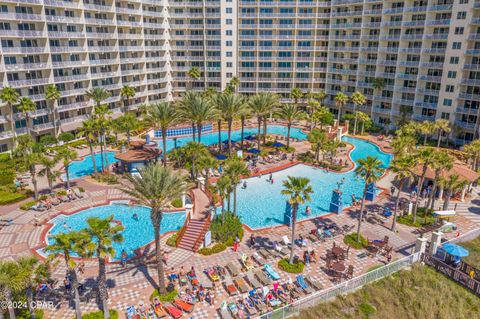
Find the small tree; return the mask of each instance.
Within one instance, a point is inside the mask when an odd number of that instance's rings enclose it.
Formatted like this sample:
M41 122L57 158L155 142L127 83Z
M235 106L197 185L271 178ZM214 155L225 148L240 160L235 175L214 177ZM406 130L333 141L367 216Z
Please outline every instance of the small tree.
M120 91L120 95L124 101L123 102L123 111L124 113L128 112L127 101L135 96L136 93L135 88L128 85L124 85Z
M356 135L357 127L358 114L355 109L366 104L366 98L363 94L358 91L355 91L352 95L351 100L354 106L354 115L355 113L354 127L353 134Z
M56 118L57 113L57 109L56 106L61 96L60 92L56 86L57 85L51 84L46 87L45 92L45 97L46 101L50 104L50 111L52 115L53 119L52 118L54 125L54 136L57 137L58 133L58 124Z
M405 184L409 179L413 177L412 169L415 164L415 158L410 155L405 155L394 159L390 168L395 175L395 181L398 183L396 201L395 199L394 214L391 229L394 233L396 229L396 225L398 209L400 201L401 195L402 190Z
M348 96L342 92L338 92L335 97L335 104L337 108L338 112L337 118L338 122L340 122L342 111L342 110L348 101Z
M233 212L236 216L236 189L241 180L242 176L249 176L249 171L244 161L238 158L234 157L225 162L225 175L229 177L233 188Z
M71 150L67 147L60 149L56 157L58 161L62 161L66 174L66 186L68 190L70 187L70 182L69 167L70 163L76 159L78 155L75 151Z
M288 104L286 104L277 111L277 116L287 122L287 149L289 148L290 144L290 133L292 124L296 121L305 118L305 114L301 111L300 111L296 105Z
M319 162L319 155L323 145L327 142L328 138L327 134L323 131L319 129L315 128L314 127L308 136L308 141L311 143L315 153L315 160Z

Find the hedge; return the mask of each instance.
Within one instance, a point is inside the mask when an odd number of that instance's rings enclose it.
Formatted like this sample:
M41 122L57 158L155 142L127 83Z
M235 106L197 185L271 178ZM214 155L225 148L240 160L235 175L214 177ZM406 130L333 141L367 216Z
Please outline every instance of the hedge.
M98 311L82 314L82 318L85 319L102 319L104 318L104 314L102 310ZM118 319L119 317L118 311L114 309L110 309L109 311L111 319Z
M289 273L296 273L294 274L302 273L304 269L304 263L300 261L297 261L297 263L290 264L288 259L286 258L282 258L278 263L278 267L282 270Z
M344 236L344 238L343 242L347 245L355 249L359 249L364 248L368 246L368 240L361 235L360 236L360 242L357 242L357 233L355 232Z
M175 233L169 237L166 242L167 245L172 247L176 247L176 242L178 234L179 233Z
M0 192L0 205L5 205L17 202L27 198L27 196L23 194L19 193L12 193L1 191Z
M181 198L175 198L171 203L172 206L176 208L182 208L183 206L183 202Z
M151 295L150 297L150 301L154 301L152 300L156 297L158 297L161 302L172 302L178 294L177 290L174 290L170 292L168 292L162 295L160 295L158 290L156 288Z
M202 248L197 252L202 255L209 256L213 254L219 253L225 250L227 247L225 244L221 243L217 243L210 248Z
M31 208L30 207L36 204L36 201L29 201L25 203L23 203L20 207L20 209L27 211Z

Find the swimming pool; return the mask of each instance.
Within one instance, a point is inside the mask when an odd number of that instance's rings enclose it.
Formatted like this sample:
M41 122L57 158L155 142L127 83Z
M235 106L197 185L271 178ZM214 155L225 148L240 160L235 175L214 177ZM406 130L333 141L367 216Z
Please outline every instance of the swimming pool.
M116 254L115 259L120 259L122 250L125 250L129 256L134 256L134 250L146 245L154 240L154 232L150 217L150 208L142 206L132 206L121 204L113 204L95 207L81 211L72 215L59 215L49 222L55 225L50 230L47 236L47 243L49 236L72 231L78 231L87 227L87 219L91 217L96 217L105 218L113 215L114 220L118 220L126 228L123 232L124 240L122 243L114 243L114 246ZM161 233L177 230L183 226L185 218L185 212L179 212L177 213L166 213L162 220L161 229ZM135 213L138 215L138 221L132 217Z
M286 205L286 197L281 195L282 183L288 176L303 177L309 178L314 191L312 200L299 208L298 220L324 215L330 212L329 208L332 190L336 187L336 183L344 179L342 187L344 205L351 205L351 197L353 193L357 198L361 198L365 182L355 176L354 170L344 173L327 172L323 169L299 164L273 174L274 183L270 184L267 180L269 176L246 178L248 188L244 189L239 185L237 189L237 212L243 223L254 229L264 228L282 224ZM369 142L359 139L343 136L343 140L354 145L355 149L350 154L353 161L357 163L359 159L369 156L376 156L382 163L382 167L387 169L392 156L383 152L375 145ZM304 212L307 204L311 209L311 215L307 216Z
M94 173L93 164L92 160L91 155L86 156L82 158L84 159L78 161L74 161L68 165L69 172L69 176L71 180L90 175ZM98 171L100 171L103 169L102 158L101 153L95 153L94 156ZM107 156L109 165L116 162L118 161L114 157L116 152L105 152L106 156ZM62 179L66 180L66 177L62 175Z

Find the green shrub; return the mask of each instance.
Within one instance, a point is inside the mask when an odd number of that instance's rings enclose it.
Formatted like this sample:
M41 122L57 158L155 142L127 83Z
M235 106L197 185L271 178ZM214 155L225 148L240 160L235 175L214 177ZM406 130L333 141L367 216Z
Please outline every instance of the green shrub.
M5 205L17 202L27 198L27 196L21 193L12 193L8 192L0 191L0 205Z
M66 190L61 190L56 193L58 196L66 196L67 194Z
M329 163L324 161L321 161L317 163L320 167L327 168L336 171L341 171L343 168L343 166Z
M344 236L344 238L343 242L347 245L355 249L359 249L364 248L368 246L368 240L361 235L360 236L360 242L357 242L357 233L355 232Z
M30 202L23 203L20 207L20 209L27 211L31 208L30 207L36 204L36 201L28 201Z
M216 243L216 244L209 248L202 248L197 252L202 255L209 256L213 254L219 253L225 250L227 247L225 244L221 243Z
M370 316L374 315L376 311L375 307L367 303L363 303L358 306L358 310L364 319L365 318L370 318Z
M308 152L298 154L297 158L301 161L307 163L314 163L315 161L315 154L310 151L306 151Z
M4 169L0 170L0 185L8 185L13 184L16 175L16 171L13 169Z
M46 195L41 195L40 197L39 195L39 200L44 200L48 199L48 196Z
M17 309L18 313L16 313L16 318L19 319L30 319L31 317L28 308L22 308L18 310ZM43 309L35 309L35 318L37 319L41 319L45 318Z
M109 184L118 184L118 180L117 176L110 174L106 173L102 173L95 177L95 176L93 177L97 182Z
M176 242L178 235L178 233L175 233L169 237L166 242L167 245L172 247L176 247Z
M285 258L282 258L278 263L278 267L282 270L289 273L296 273L294 274L302 273L304 269L304 263L300 261L298 261L295 263L291 264L289 263L289 259Z
M87 313L82 314L82 318L85 319L102 319L104 318L104 314L102 310L98 311ZM111 319L118 319L119 317L118 311L114 309L110 309L109 311Z
M40 139L40 143L44 145L45 146L55 145L57 143L57 139L53 136L48 134L43 136Z
M86 192L84 191L86 190L82 187L78 187L78 190L82 193Z
M11 160L10 155L11 154L5 153L1 153L0 156L0 162L7 162Z
M224 243L226 246L231 247L234 245L235 241L235 239L231 237L229 237Z
M212 233L212 237L215 241L223 243L227 242L228 239L231 238L235 239L237 236L242 240L244 231L239 217L230 212L226 212L224 222L222 225L222 218L220 214L215 216L215 217L211 224L210 229Z
M404 216L400 216L397 218L397 222L405 225L418 228L431 225L437 220L431 215L432 211L433 210L428 210L426 220L425 217L425 210L422 206L417 209L417 219L414 223L413 220L413 214Z
M178 294L178 290L174 290L170 292L165 293L162 296L156 288L151 295L150 297L150 301L154 301L152 300L156 297L158 297L161 302L170 302L174 301L174 300Z
M182 208L183 206L183 202L181 198L175 198L171 203L172 206L176 208Z
M58 140L65 142L69 142L75 139L75 137L73 133L69 132L64 132L60 134L59 133Z
M76 147L78 146L87 144L85 140L83 138L82 140L78 140L73 142L67 143L70 144L68 145L72 147Z

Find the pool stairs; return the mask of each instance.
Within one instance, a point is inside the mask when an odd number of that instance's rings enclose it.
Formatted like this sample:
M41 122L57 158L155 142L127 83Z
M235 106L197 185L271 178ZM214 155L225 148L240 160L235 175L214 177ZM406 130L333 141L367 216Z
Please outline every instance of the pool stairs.
M196 252L200 247L203 241L205 234L208 230L210 225L210 218L201 220L197 219L190 219L185 226L185 230L181 234L181 238L179 238L179 242L177 247L190 251Z

